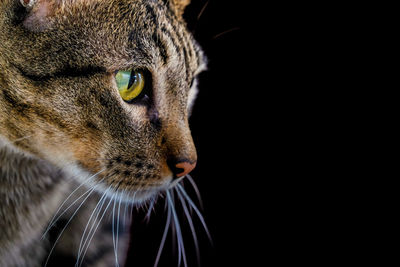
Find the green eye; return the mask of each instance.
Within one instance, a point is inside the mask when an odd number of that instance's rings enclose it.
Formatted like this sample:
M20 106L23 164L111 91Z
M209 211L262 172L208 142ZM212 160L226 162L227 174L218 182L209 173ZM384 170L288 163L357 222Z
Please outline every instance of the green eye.
M129 71L118 71L115 76L116 81L119 92L123 100L127 102L133 101L136 98L141 94L145 86L145 79L144 75L142 71L137 71L131 70Z

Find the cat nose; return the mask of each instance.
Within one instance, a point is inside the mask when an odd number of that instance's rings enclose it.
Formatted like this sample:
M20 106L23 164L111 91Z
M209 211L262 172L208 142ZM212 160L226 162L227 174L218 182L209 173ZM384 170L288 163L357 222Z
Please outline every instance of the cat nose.
M196 161L192 162L184 160L185 161L180 161L177 163L172 163L172 162L169 164L171 169L174 174L174 177L177 178L183 177L190 173L195 167L197 162Z

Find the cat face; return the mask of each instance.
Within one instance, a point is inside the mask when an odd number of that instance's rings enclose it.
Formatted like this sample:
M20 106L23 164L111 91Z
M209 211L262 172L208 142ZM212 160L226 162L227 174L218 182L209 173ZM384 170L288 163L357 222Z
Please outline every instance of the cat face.
M74 173L77 178L92 176L103 190L134 193L137 201L143 200L157 192L169 188L174 178L184 175L194 167L197 158L188 123L188 118L196 93L193 82L205 64L201 50L187 30L180 16L182 8L173 1L168 5L161 1L97 1L93 0L59 1L39 0L22 4L18 1L8 0L1 4L1 14L0 53L0 138L27 153L45 159L58 166ZM125 97L124 91L139 88L140 92L132 99ZM121 74L125 74L125 89L121 84Z

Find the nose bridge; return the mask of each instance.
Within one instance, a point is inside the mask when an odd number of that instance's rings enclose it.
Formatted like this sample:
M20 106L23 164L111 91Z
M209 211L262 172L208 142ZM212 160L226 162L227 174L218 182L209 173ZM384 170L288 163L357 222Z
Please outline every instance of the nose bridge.
M184 162L195 163L197 160L197 155L196 150L190 130L187 119L179 120L175 122L169 122L165 129L164 136L166 144L167 150L167 158L176 162Z
M154 104L159 113L161 124L160 128L161 132L159 143L165 156L166 163L174 178L183 177L195 168L197 160L197 154L189 126L187 110L187 94L185 88L175 79L161 79L155 81L158 86L159 90L155 90L154 97ZM165 90L165 88L175 88L172 90Z

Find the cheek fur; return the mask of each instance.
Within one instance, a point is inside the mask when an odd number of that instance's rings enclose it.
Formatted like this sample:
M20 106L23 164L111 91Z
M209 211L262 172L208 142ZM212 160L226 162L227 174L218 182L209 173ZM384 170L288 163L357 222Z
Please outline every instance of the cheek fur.
M188 97L188 110L190 115L192 111L195 101L195 100L197 97L198 91L197 84L197 80L195 80L192 86L192 87L189 92Z
M101 164L101 156L98 149L102 146L99 140L94 139L90 140L90 139L84 141L80 140L75 141L72 147L73 152L77 163L82 167L87 170L93 173L96 173L100 171L102 167Z

